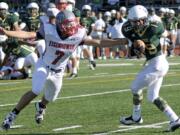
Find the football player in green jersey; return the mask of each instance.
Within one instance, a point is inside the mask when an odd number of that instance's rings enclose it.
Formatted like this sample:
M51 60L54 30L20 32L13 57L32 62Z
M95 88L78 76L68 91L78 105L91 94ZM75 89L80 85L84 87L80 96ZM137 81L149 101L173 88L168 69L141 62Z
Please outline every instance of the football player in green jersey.
M26 30L29 31L37 31L40 26L39 13L39 7L37 3L33 2L32 2L28 4L27 9L27 15L21 20L26 23Z
M7 59L10 55L18 55L19 53L19 48L17 40L14 38L9 38L2 36L0 36L0 42L1 50L0 55L2 56L1 59L0 64L1 66L5 64ZM19 26L18 25L18 17L13 14L10 14L8 11L9 7L7 3L3 2L0 2L0 26L6 29L7 30L20 30ZM5 55L3 55L1 54L5 53Z
M91 6L89 5L83 5L82 10L81 18L80 19L80 23L82 26L86 28L87 34L87 35L91 35L90 34L92 30L92 24L96 23L95 22L95 18L91 16L92 10ZM94 60L93 53L92 54L93 48L91 46L87 47L88 46L84 45L83 44L82 49L87 55L90 63L90 69L94 70L96 66L96 64ZM91 38L90 36L89 38Z
M168 48L168 56L173 56L174 54L173 50L174 50L176 42L177 36L177 30L178 20L175 16L175 11L173 9L169 9L167 16L164 18L164 24L165 28L168 32L169 34L170 44Z
M141 124L143 121L141 114L141 103L143 98L143 94L142 90L146 85L147 87L147 97L150 102L151 102L161 111L168 117L170 121L169 126L169 131L173 131L179 128L180 126L180 119L167 103L163 98L159 96L160 87L161 87L163 79L163 77L167 74L169 66L165 56L166 55L162 54L160 43L160 38L163 34L164 30L162 23L155 23L153 24L149 23L148 18L147 20L148 13L147 9L143 6L139 5L136 5L129 10L128 19L128 21L123 25L122 30L122 31L124 35L127 39L131 40L132 43L139 41L141 41L138 46L143 47L144 52L143 52L146 57L147 61L147 63L144 68L140 71L133 82L131 86L131 89L133 97L133 110L132 115L131 115L127 117L122 117L120 120L121 123L126 125L137 124Z

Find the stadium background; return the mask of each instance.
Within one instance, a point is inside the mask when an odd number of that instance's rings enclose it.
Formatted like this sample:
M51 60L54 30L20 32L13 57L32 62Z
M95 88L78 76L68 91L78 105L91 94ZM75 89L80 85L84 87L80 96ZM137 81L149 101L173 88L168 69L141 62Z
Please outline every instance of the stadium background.
M82 6L86 4L88 4L92 7L93 11L97 11L95 12L101 11L103 12L112 10L113 9L120 10L118 9L122 6L124 6L128 8L132 7L133 5L140 4L145 6L148 8L152 6L157 10L161 7L170 8L174 10L175 10L176 13L178 13L178 7L180 7L180 0L146 0L148 1L140 0L76 0L76 7L81 10ZM25 11L27 4L31 2L36 2L39 6L43 2L55 2L55 0L0 0L0 2L5 2L9 4L11 10L10 11L14 9L21 8L23 13L24 10ZM180 55L180 36L178 36L176 46L174 51L176 55ZM106 49L106 54L109 55L109 51L110 50ZM109 4L112 2L114 4ZM40 6L40 8L41 9L42 7ZM122 54L123 56L123 51Z

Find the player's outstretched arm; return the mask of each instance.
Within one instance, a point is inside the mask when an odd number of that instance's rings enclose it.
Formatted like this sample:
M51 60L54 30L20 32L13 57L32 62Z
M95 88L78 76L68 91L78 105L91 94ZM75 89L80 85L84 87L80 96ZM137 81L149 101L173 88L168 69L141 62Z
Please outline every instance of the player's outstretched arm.
M12 37L24 39L36 38L36 32L32 32L20 31L10 31L3 29L5 28L0 27L0 33L1 33L7 36Z
M96 39L85 39L84 44L92 46L101 47L110 47L120 45L127 45L128 44L128 40L125 38L122 38L118 39L100 39L102 40Z

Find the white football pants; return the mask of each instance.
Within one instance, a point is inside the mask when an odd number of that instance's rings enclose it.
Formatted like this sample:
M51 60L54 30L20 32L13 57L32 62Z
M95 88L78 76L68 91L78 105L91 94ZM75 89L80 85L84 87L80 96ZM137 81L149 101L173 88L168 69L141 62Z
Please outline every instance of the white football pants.
M138 94L146 85L148 89L147 96L148 100L151 102L153 102L157 97L158 99L159 95L160 88L162 84L163 78L166 74L168 72L169 66L169 65L166 59L165 55L160 55L148 61L148 65L145 66L138 74L133 82L131 86L131 89L133 94Z
M35 70L32 76L32 92L38 95L44 90L45 99L49 101L54 101L57 97L60 91L62 86L63 72L64 72L63 70L60 72L56 73L48 68L47 67L40 58L38 61L35 67Z

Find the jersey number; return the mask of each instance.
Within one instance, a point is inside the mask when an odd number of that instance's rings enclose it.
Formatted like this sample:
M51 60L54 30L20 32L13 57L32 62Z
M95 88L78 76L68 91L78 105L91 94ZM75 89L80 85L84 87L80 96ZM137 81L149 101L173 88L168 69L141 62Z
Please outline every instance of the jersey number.
M53 60L52 64L54 65L64 56L64 52L57 50L55 53L55 54L57 57Z
M149 52L150 55L153 55L157 53L157 49L156 46L155 46L152 44L148 45L146 47Z

